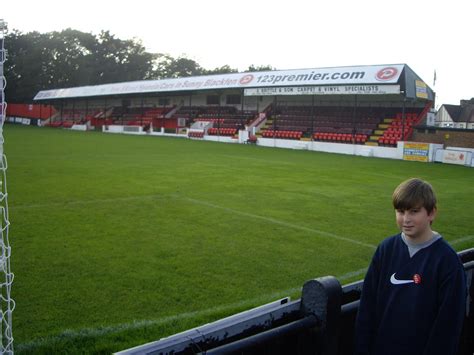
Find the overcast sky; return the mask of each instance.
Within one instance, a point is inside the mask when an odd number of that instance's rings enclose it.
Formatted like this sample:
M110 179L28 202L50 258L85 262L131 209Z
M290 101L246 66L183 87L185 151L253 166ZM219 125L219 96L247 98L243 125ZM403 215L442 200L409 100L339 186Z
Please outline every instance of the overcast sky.
M0 15L8 24L9 30L17 29L23 32L35 31L44 32L69 28L96 34L105 29L122 39L139 38L149 52L167 53L175 57L182 55L195 60L204 68L212 69L226 64L243 71L250 65L270 65L278 69L291 69L380 64L408 64L437 94L437 108L442 104L459 104L459 100L474 97L474 60L472 55L474 38L474 0L435 1L431 0L400 0L396 1L370 0L333 0L329 1L305 0L280 1L276 0L241 0L237 1L187 0L154 1L150 0L85 0L73 2L61 0L22 1L4 0L0 8ZM438 79L433 87L434 70Z

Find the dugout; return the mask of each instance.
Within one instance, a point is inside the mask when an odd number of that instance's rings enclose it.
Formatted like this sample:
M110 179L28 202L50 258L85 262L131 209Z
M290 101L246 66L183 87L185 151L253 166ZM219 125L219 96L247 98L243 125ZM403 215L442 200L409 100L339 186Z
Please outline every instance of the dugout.
M429 86L406 64L396 64L286 70L225 74L168 79L139 81L40 91L34 98L35 102L53 105L57 113L47 120L46 125L70 128L78 124L87 124L88 127L121 126L138 133L153 132L183 133L194 138L216 135L225 135L236 138L239 131L244 130L263 138L321 141L342 143L396 146L397 141L408 139L413 132L412 127L420 122L434 103L435 95Z

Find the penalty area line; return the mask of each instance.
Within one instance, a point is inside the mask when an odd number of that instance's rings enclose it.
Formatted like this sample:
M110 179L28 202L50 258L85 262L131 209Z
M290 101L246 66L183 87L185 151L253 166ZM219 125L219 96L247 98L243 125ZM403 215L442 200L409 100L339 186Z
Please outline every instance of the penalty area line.
M458 239L456 239L450 242L448 242L449 244L454 245L467 241L474 239L474 235L467 235L469 236L465 236Z
M314 233L318 235L335 239L358 245L366 247L373 249L377 249L375 245L358 241L353 239L341 236L328 232L298 225L268 217L262 216L256 214L244 212L230 208L221 206L205 201L187 197L181 197L182 199L198 204L213 208L222 210L250 218L262 220L266 222L283 226L289 228L302 230L308 232Z
M98 204L105 203L125 202L134 201L154 199L164 199L170 196L166 194L151 194L149 195L141 195L120 197L106 198L101 199L81 200L77 200L58 202L53 202L41 204L19 205L10 205L9 208L10 210L25 209L46 208L53 207L64 207L80 205Z

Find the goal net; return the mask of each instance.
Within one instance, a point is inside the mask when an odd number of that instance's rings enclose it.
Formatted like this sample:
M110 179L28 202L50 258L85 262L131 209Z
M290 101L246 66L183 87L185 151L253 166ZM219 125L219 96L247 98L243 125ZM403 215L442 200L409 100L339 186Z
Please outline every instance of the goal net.
M13 354L12 318L12 314L15 304L11 297L11 288L13 280L10 264L11 248L9 242L9 227L8 204L7 181L6 182L7 160L3 150L3 126L6 116L6 105L4 92L6 85L6 80L4 76L4 65L6 58L6 52L4 46L4 39L6 31L6 23L0 18L0 229L1 233L0 240L0 330L1 334L0 345L0 354Z

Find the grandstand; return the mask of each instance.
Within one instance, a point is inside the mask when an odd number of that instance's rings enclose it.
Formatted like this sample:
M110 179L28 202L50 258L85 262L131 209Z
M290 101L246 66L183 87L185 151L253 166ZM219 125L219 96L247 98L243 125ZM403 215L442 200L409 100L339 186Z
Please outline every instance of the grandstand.
M112 84L41 91L33 99L54 108L55 114L44 120L44 126L72 128L76 125L86 125L86 129L103 129L108 126L136 126L137 132L182 134L194 139L205 139L211 136L223 136L237 140L240 131L247 132L244 137L253 136L257 141L270 138L288 140L390 147L396 147L398 142L409 140L413 132L413 127L422 122L434 101L434 93L407 64L306 69L230 74ZM238 140L247 142L246 138Z

